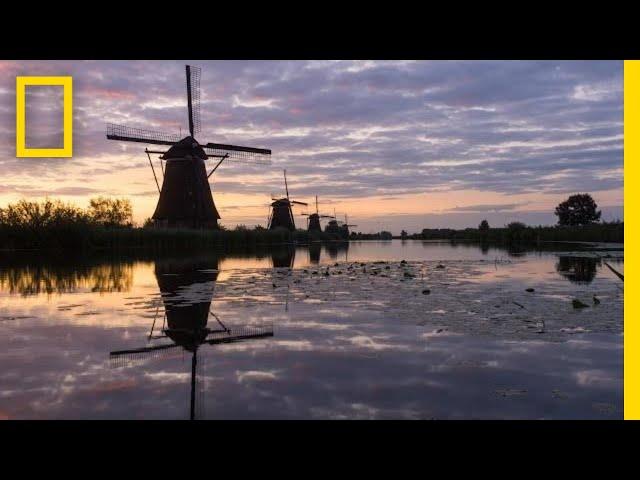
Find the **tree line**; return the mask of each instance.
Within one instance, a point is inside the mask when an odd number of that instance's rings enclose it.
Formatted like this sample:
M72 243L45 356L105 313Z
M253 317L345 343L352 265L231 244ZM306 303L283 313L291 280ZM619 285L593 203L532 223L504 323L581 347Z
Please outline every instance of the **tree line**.
M555 208L554 213L558 218L557 224L553 226L528 226L522 222L514 221L502 227L492 228L486 219L482 220L477 228L455 229L431 229L425 228L421 232L410 235L403 230L400 238L407 239L434 240L460 240L490 243L514 243L533 244L546 241L578 241L623 243L624 239L624 225L622 221L618 220L611 222L601 221L601 211L589 193L572 195L562 202Z

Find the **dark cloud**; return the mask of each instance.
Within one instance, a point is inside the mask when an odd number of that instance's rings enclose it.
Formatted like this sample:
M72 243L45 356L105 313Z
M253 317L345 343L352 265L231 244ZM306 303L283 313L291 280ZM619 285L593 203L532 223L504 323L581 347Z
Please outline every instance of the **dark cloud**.
M512 211L526 204L527 203L516 203L512 204L496 204L474 205L458 207L453 208L448 211L461 212L499 212Z

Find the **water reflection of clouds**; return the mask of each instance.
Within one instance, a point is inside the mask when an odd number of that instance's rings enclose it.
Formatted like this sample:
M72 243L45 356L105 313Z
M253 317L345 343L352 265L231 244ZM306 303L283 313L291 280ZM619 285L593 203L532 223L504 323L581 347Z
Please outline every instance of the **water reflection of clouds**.
M206 399L207 409L215 418L303 418L310 417L361 418L352 405L360 405L362 417L391 418L529 417L564 413L551 394L553 387L569 393L572 412L564 411L569 417L598 417L590 408L594 390L605 390L598 398L602 402L620 405L621 377L615 374L616 363L603 360L612 348L619 352L616 342L581 342L581 360L589 359L591 364L608 366L609 370L584 368L584 361L562 358L562 345L540 342L527 344L474 341L458 336L438 338L425 343L410 332L398 332L392 337L400 349L385 349L380 357L360 357L350 350L337 347L320 332L304 349L289 331L281 331L277 347L253 348L250 360L239 344L202 352L208 359ZM166 416L184 417L185 387L188 382L188 362L177 359L153 361L141 367L117 371L104 369L103 344L109 343L104 330L82 328L83 332L73 332L78 341L78 333L95 339L96 351L89 355L73 352L62 362L33 363L32 370L25 372L25 364L5 363L5 372L22 371L24 375L3 375L3 382L17 382L13 389L5 387L3 402L9 397L38 397L21 411L24 416L38 415L56 418L108 417L113 418L160 418ZM502 399L493 390L510 387L527 388L525 399ZM25 388L24 377L52 387ZM69 372L62 379L57 378L60 371ZM23 402L10 401L13 408ZM609 378L610 383L602 384L603 378ZM2 407L13 415L18 412ZM359 339L361 335L344 338ZM414 355L404 355L409 349ZM345 357L350 369L345 369Z
M618 333L567 336L561 343L542 340L508 341L407 323L379 311L348 308L338 302L308 306L291 295L289 312L285 312L278 295L270 296L274 303L241 308L230 299L239 295L226 290L224 302L213 298L220 317L256 325L266 321L275 325L275 337L263 342L202 347L204 403L211 418L614 418L622 416L622 336ZM106 355L112 347L133 348L145 343L154 312L149 297L157 294L158 286L149 283L150 264L141 264L136 269L130 292L112 292L101 296L81 291L46 300L37 296L22 298L10 295L0 296L0 305L12 315L29 313L33 318L0 323L0 361L4 367L0 377L0 416L30 418L187 418L190 356L181 354L149 359L125 369L111 369ZM526 274L543 275L537 281L566 282L555 271L553 257L544 257L534 265L524 262ZM599 273L591 284L597 286L609 279ZM498 392L511 390L525 392L507 397ZM442 327L446 329L447 315L442 315ZM76 315L97 310L99 315ZM57 307L79 305L64 311ZM507 266L508 276L517 270Z

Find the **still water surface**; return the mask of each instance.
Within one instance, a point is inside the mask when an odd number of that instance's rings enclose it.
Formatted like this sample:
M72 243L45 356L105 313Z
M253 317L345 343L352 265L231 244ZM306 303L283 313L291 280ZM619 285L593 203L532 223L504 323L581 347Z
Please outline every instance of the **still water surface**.
M426 419L491 418L623 418L622 283L603 262L623 272L622 246L596 251L575 246L514 254L498 248L396 240L277 249L258 255L219 255L211 253L190 256L137 259L73 259L22 256L2 264L0 272L0 419L328 419L393 418ZM572 299L580 299L587 307L574 309Z

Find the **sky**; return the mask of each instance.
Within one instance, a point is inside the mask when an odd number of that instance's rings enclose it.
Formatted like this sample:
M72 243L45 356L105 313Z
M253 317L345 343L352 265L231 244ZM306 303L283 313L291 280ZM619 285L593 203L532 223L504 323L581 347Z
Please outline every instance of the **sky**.
M184 135L188 131L184 64L201 66L202 133L195 137L201 142L228 143L272 149L272 165L260 166L226 162L209 179L222 224L232 229L237 224L266 226L270 197L285 193L282 170L286 167L291 199L312 203L318 194L321 213L347 216L356 231L418 232L424 228L474 228L485 217L493 227L517 220L534 225L555 223L554 207L572 193L590 192L603 212L603 220L623 219L623 62L617 61L178 61L0 61L0 180L0 207L23 198L35 199L58 198L85 207L90 198L101 195L130 198L136 223L152 215L159 196L143 145L106 140L106 122ZM15 158L15 77L22 75L72 75L74 83L74 158L39 159ZM61 146L62 98L59 87L32 87L27 89L27 147ZM297 226L305 226L305 217L297 215L311 209L295 207Z

